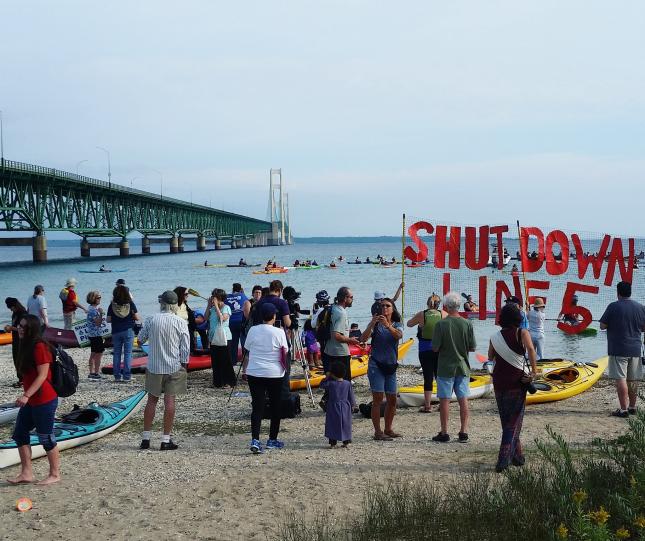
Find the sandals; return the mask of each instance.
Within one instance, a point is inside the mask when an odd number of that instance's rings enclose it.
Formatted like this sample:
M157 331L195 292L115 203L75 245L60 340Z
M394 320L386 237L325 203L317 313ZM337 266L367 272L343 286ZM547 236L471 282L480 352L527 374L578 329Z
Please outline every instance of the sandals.
M396 438L401 438L402 436L402 435L393 431L389 431L391 432L384 432L385 435L393 439Z
M384 433L378 433L374 434L373 439L377 441L393 441L393 439L391 436L387 435Z
M421 413L430 413L432 412L431 408L427 408L424 406L423 406L419 408L418 412Z

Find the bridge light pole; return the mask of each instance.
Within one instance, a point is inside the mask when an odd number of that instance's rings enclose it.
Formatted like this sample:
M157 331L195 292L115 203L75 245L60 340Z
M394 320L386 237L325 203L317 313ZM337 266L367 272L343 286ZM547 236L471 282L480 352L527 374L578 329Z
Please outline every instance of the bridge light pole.
M0 110L0 156L1 164L4 168L4 154L3 135L3 112L4 111Z
M160 198L163 199L163 174L159 171L153 168L150 168L150 169L160 175Z
M102 147L98 146L96 148L101 150L106 153L108 162L108 182L110 189L111 187L111 169L110 156L110 152L106 149Z
M140 177L133 177L131 180L131 189L133 188L133 184L134 180L136 180Z
M77 161L76 168L76 174L78 177L79 173L79 167L84 163L89 161L86 159L85 159L78 162Z

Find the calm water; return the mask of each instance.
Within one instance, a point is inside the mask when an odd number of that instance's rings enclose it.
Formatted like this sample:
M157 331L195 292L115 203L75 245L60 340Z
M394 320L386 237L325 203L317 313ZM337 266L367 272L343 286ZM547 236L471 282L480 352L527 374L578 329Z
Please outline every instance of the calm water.
M342 265L336 270L324 268L317 270L293 270L281 275L252 275L252 269L202 267L205 259L211 263L236 264L242 255L248 263L260 263L274 257L281 265L289 265L296 259L315 259L321 264L329 263L335 256L342 255L347 259L381 256L400 259L401 245L394 243L358 243L354 244L298 244L290 246L256 248L199 253L167 254L124 259L111 257L93 257L89 260L76 261L79 255L79 247L49 247L50 264L38 267L30 263L0 268L0 286L3 296L14 296L25 302L36 283L44 284L52 325L62 326L61 304L57 295L69 276L78 279L77 290L82 301L89 290L98 289L109 295L117 278L124 278L133 293L140 312L144 315L157 311L157 294L180 285L193 288L205 296L216 286L229 291L233 282L240 282L248 293L254 284L267 285L275 276L302 293L300 306L310 308L316 292L324 288L333 296L338 287L348 284L354 291L354 305L350 310L350 320L364 327L368 321L374 290L382 290L392 296L401 280L401 267L383 268L370 265ZM596 337L570 337L555 328L555 322L546 322L546 355L550 357L560 356L580 360L591 360L606 354L606 340L603 332ZM426 296L433 291L441 292L441 272L428 268L406 269L406 318L424 306ZM494 310L495 281L501 279L512 285L510 273L486 270L476 274L460 270L452 272L453 288L478 295L477 275L487 276L487 306ZM531 278L552 280L547 295L547 317L557 317L566 280L579 281L573 269L565 277L550 278L543 274ZM491 320L473 322L480 353L486 353L489 335L496 329ZM599 297L583 297L597 320L607 303L613 300L613 289L606 288ZM0 263L31 258L30 248L1 248ZM127 269L127 273L85 274L78 270L97 270L101 264L113 269ZM642 302L645 297L641 275L635 274L635 299ZM404 359L408 363L418 363L415 349ZM199 307L206 303L200 299L191 299L190 306ZM9 312L5 311L0 321L9 321ZM414 336L414 329L406 329L406 336ZM166 246L155 246L154 250L167 250Z

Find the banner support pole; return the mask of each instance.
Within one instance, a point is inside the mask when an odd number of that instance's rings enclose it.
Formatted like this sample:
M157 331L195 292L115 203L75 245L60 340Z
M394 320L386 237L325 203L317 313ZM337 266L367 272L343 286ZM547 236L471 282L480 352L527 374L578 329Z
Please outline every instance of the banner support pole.
M401 252L401 281L402 285L401 300L401 317L404 321L405 299L405 238L406 216L404 212L402 216L402 221Z
M520 223L518 219L516 222L517 226L520 257L521 269L523 279L524 289L524 301L525 309L528 310L530 309L527 282L524 261L525 257L522 250L522 243ZM527 247L528 250L528 244Z

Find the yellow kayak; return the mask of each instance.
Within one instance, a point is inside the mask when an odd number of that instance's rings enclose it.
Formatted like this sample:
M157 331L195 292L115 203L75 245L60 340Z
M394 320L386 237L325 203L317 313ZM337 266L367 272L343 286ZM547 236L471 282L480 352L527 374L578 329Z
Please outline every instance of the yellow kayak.
M10 332L0 332L0 345L7 345L12 343L12 333Z
M369 355L352 357L350 367L351 367L352 379L367 374ZM290 388L292 391L306 389L306 383L303 374L298 373L295 364L292 368L292 375L290 381ZM309 380L312 388L319 386L326 377L322 369L309 370ZM407 353L415 340L411 338L400 344L398 348L398 359L401 360Z
M608 362L608 357L604 357L590 363L573 363L567 366L550 370L534 381L537 391L533 394L527 394L526 403L530 404L550 402L566 399L577 395L587 390L595 384L607 368Z
M397 402L399 406L406 407L416 407L424 405L424 385L415 385L417 386L400 387L398 391L398 398ZM470 391L469 399L472 399L485 397L491 395L493 391L492 379L490 375L475 375L471 374L469 387ZM436 395L437 391L436 381L433 382L432 400L436 402L438 399ZM456 400L454 393L450 400Z

